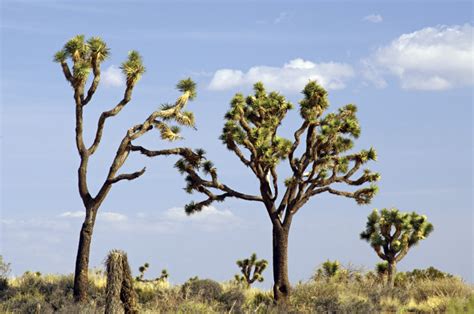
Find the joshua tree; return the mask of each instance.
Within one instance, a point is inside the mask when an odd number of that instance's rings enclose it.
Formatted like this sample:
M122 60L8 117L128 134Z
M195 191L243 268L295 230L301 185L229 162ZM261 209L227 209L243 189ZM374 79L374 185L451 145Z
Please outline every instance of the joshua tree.
M100 83L101 71L101 63L109 56L109 49L104 41L97 37L92 37L86 41L83 35L78 35L67 42L61 50L55 54L54 60L60 64L65 77L72 87L74 93L75 109L75 140L80 159L80 164L78 170L78 183L79 193L85 208L85 218L81 230L76 262L74 285L74 296L77 301L83 301L87 298L88 271L89 257L92 234L98 210L114 184L124 180L134 180L144 174L145 168L135 172L118 174L120 169L127 159L131 151L140 151L142 147L132 145L133 141L139 138L152 129L157 129L164 140L175 140L180 138L178 126L169 126L166 121L173 120L181 125L194 126L193 114L183 110L187 102L196 96L195 84L190 78L179 82L177 89L183 93L177 100L175 104L167 105L153 112L143 123L133 126L126 131L118 147L106 178L95 196L89 191L87 177L88 163L90 158L97 150L101 142L105 123L108 119L117 115L131 100L133 89L145 70L141 56L135 51L130 52L126 61L122 63L121 68L126 80L126 85L123 97L112 109L105 111L100 115L92 144L87 147L83 137L83 111L85 106L89 104ZM192 159L193 151L183 148L154 151L151 156L178 154ZM91 70L93 75L92 81L86 92L86 86ZM72 64L72 72L69 65Z
M140 275L136 277L136 280L142 282L162 281L166 280L169 276L168 271L165 269L162 270L160 276L153 280L150 280L144 279L145 272L147 271L149 267L149 263L145 263L145 264L139 267L139 269Z
M396 269L396 264L402 260L408 252L411 247L419 243L419 241L425 239L434 229L432 224L427 221L427 217L419 215L415 212L409 213L403 213L396 209L383 209L379 212L376 208L369 216L365 230L360 235L361 239L367 240L380 258L387 262L386 266L387 284L393 287ZM378 267L382 272L382 266Z
M265 259L257 260L257 256L254 252L250 257L242 260L238 260L236 263L241 270L242 275L235 275L235 281L245 283L249 288L252 283L254 283L255 281L262 282L264 281L262 274L268 265L268 263Z
M351 179L366 162L376 159L376 151L372 149L346 154L353 146L352 138L359 138L360 128L356 115L357 107L351 104L342 107L335 113L323 114L329 105L326 90L313 81L307 84L303 91L304 98L300 102L301 125L294 133L294 141L276 135L279 127L292 105L283 96L276 92L267 93L262 83L255 83L254 94L247 97L237 93L231 102L231 107L225 116L226 121L221 137L222 141L256 177L259 187L259 193L255 195L240 192L219 181L217 170L211 162L206 160L201 152L197 152L202 158L198 160L180 159L176 165L179 171L186 174L187 185L186 190L191 193L195 191L205 194L207 198L201 202L188 204L185 209L188 214L194 213L216 201L222 201L229 197L260 203L265 207L273 227L273 255L274 297L276 302L285 302L290 292L290 286L288 276L288 237L293 216L304 206L311 197L327 192L331 194L352 198L359 204L368 204L378 189L375 185L349 191L341 190L343 184L354 186L360 186L367 182L373 182L379 180L379 174L366 170L356 179ZM292 174L285 181L285 190L280 194L282 188L277 172L277 166L283 159L287 159ZM209 179L204 178L209 174Z
M106 261L107 282L106 291L106 301L105 314L113 314L122 312L122 308L126 314L133 314L138 313L137 306L137 296L133 288L133 282L126 252L118 250L112 250L108 255Z

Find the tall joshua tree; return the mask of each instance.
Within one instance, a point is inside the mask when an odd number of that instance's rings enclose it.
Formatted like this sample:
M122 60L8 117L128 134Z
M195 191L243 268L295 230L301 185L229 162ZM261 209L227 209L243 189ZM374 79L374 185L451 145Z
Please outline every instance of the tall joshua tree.
M256 177L259 187L259 194L248 194L240 192L219 181L217 170L212 163L203 157L197 160L190 160L185 157L180 159L176 165L179 171L186 174L187 191L191 193L195 191L205 194L207 198L201 202L188 204L185 209L188 214L194 213L216 201L222 201L229 197L260 203L265 207L273 227L273 255L274 297L276 302L285 302L291 291L288 276L288 238L293 217L308 201L312 197L325 192L354 199L359 204L368 204L378 189L373 185L350 191L340 190L342 184L358 186L379 180L379 174L365 170L355 179L351 179L366 162L376 159L376 153L373 148L355 153L346 154L353 146L353 139L359 136L360 128L356 115L356 106L351 104L342 107L337 112L322 115L329 105L326 90L313 81L308 83L303 90L304 97L300 102L301 126L296 130L292 141L277 135L279 126L292 106L283 96L276 92L267 93L262 83L255 83L254 94L246 97L239 93L232 99L230 109L225 116L226 121L221 137L222 141ZM280 195L281 188L276 166L284 159L288 160L292 175L285 180L285 191Z
M403 213L396 209L383 209L379 212L376 208L368 217L366 228L360 235L361 239L367 240L380 258L387 262L387 282L390 286L394 286L394 281L396 269L396 264L402 260L408 252L410 248L419 243L419 241L425 239L434 229L432 224L427 221L427 217L414 212L410 213Z
M61 50L55 54L54 61L60 64L65 77L73 89L75 106L75 140L80 159L80 164L78 170L78 183L79 193L85 208L85 218L81 229L75 269L74 288L74 296L77 301L83 301L87 298L88 270L91 240L97 212L113 185L124 180L134 180L144 174L145 168L135 172L119 174L119 170L126 161L131 151L135 151L141 148L133 145L133 141L139 138L152 129L158 130L162 139L172 141L180 138L178 126L170 126L165 122L172 120L181 125L194 126L194 120L192 112L183 111L187 102L196 96L195 83L190 79L180 81L176 88L183 93L174 104L164 105L159 109L150 114L144 122L133 126L126 131L118 147L114 158L111 163L109 171L97 194L92 195L88 188L87 173L89 159L97 150L101 142L105 123L108 119L117 115L130 102L135 85L145 71L141 56L135 51L130 52L126 61L122 63L121 68L126 80L126 85L123 97L112 109L105 111L100 115L92 144L87 147L83 137L83 111L85 106L89 104L100 83L101 71L101 64L109 55L109 49L104 41L97 37L92 37L86 41L83 35L78 35L67 42ZM154 151L153 156L177 154L192 159L193 151L183 148ZM86 91L86 85L91 72L94 78Z

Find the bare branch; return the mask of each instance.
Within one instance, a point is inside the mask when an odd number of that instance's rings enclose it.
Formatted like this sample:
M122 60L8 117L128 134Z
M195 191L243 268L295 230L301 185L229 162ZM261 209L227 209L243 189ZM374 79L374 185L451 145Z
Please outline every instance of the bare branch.
M300 138L301 136L307 128L309 124L309 122L305 120L301 126L294 134L295 141L294 142L289 153L289 159L290 165L294 173L297 174L299 170L295 160L294 157L294 153L299 145L300 143Z
M100 143L102 136L105 122L107 118L115 116L120 112L131 99L131 95L133 90L134 84L128 84L124 94L123 98L115 107L108 111L103 112L98 120L98 124L96 133L93 144L87 149L90 155L94 154L96 150Z
M65 61L61 62L62 71L67 81L70 82L71 85L74 86L74 79L70 71L69 67Z
M146 169L146 167L144 167L144 168L138 171L132 173L126 174L121 174L107 181L109 184L113 184L118 182L122 180L133 180L141 176L145 173Z
M152 151L140 146L131 145L130 147L131 151L137 151L144 155L148 157L152 157L166 155L164 156L171 155L178 155L182 156L186 158L198 158L198 154L197 156L191 149L187 148L176 148L170 149L156 150Z
M101 76L100 69L100 65L97 61L97 60L95 56L92 60L92 66L94 77L93 82L92 82L87 94L86 98L83 100L82 104L83 106L87 105L92 98L99 84L100 80L100 74Z

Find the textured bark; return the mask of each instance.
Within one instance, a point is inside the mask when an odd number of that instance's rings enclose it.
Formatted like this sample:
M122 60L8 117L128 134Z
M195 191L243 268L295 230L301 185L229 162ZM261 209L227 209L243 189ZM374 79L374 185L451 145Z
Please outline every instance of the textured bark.
M85 220L82 225L80 233L80 236L76 260L74 282L74 296L75 300L79 302L83 302L87 300L88 280L88 272L90 249L92 237L93 229L95 222L95 218L94 209L90 208L85 211L87 212Z
M289 228L285 228L274 224L273 229L273 263L274 285L273 289L274 293L274 298L275 302L280 303L286 303L287 300L290 294L290 284L288 274L288 244Z
M387 282L388 286L393 287L394 287L394 283L396 271L396 262L394 261L390 261L388 262L387 275Z

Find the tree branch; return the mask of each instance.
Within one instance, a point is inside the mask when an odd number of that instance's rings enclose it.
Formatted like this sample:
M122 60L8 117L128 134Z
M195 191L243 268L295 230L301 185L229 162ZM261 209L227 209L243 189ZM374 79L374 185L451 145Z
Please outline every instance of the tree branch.
M103 112L98 120L98 124L96 134L93 143L88 149L90 155L94 154L96 150L99 145L101 140L106 119L110 117L116 116L125 106L131 99L131 95L133 90L134 84L128 84L124 94L123 98L115 107L108 111Z
M141 176L145 173L146 169L146 167L144 167L144 168L138 171L132 173L126 174L121 174L107 181L109 184L113 184L118 182L122 180L133 180Z
M86 98L83 100L82 104L83 106L87 105L92 98L99 84L100 80L100 74L101 76L100 69L100 63L97 62L97 58L95 57L91 60L94 77L93 81L88 91Z

